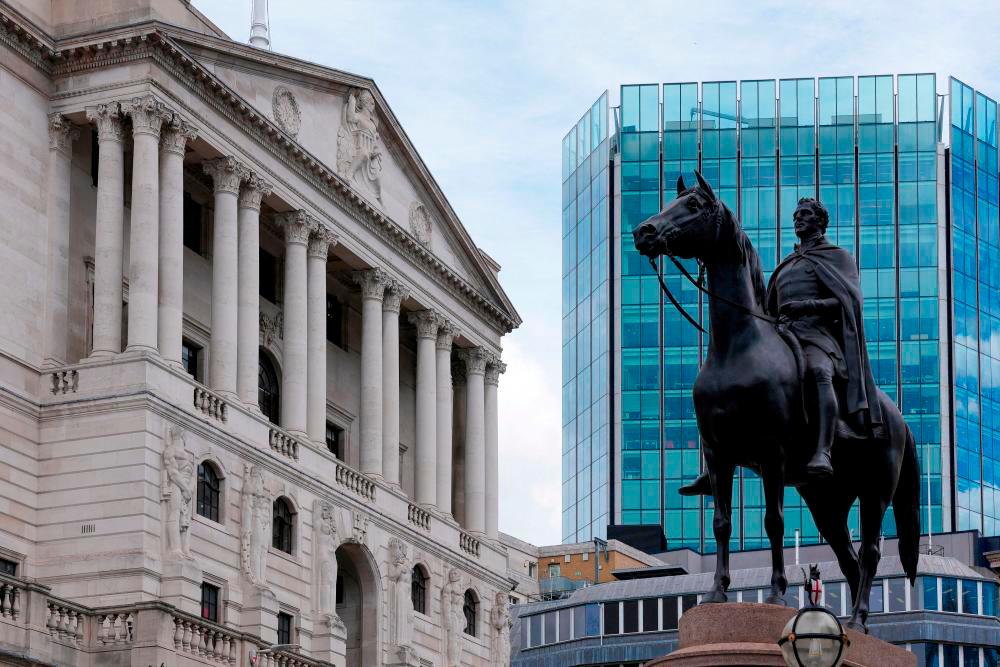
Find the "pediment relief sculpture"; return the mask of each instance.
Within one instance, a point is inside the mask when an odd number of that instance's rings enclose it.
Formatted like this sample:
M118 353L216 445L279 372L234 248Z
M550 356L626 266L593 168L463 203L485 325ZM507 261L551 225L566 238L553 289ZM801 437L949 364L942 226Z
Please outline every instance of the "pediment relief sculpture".
M383 168L375 100L370 91L354 89L349 95L343 111L337 144L337 172L353 186L374 194L377 201L382 204L381 177Z
M430 215L426 207L420 201L415 201L411 203L409 210L409 223L411 232L420 244L429 249L431 244L432 228L432 223Z
M296 99L291 91L283 86L277 86L274 90L272 98L272 114L275 121L285 132L294 138L297 138L301 123L301 113Z

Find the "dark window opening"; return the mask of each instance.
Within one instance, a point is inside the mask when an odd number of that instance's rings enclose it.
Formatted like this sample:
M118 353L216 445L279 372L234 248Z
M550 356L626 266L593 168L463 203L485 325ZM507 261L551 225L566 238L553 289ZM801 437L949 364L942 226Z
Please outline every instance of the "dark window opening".
M11 576L17 576L17 571L18 563L8 559L0 558L0 574Z
M282 498L277 498L273 504L272 545L275 549L291 554L293 549L294 514L288 502Z
M200 381L200 364L202 347L185 339L182 341L181 360L183 366L189 375L197 381Z
M335 591L335 604L344 604L344 582L342 576L338 575L336 580Z
M204 215L203 206L192 198L190 193L185 192L183 196L183 245L199 255L204 256L206 251Z
M209 463L203 463L198 465L197 498L197 513L202 516L218 523L220 512L220 496L221 480L214 467Z
M344 341L344 308L338 297L328 294L326 307L327 317L327 340L338 347L345 348Z
M426 614L426 596L428 580L429 578L420 564L413 566L411 581L411 598L414 610L422 614Z
M344 460L343 442L344 438L344 429L333 423L328 421L326 424L326 445L329 451L339 460Z
M293 617L289 614L282 612L278 612L277 644L287 645L292 643L292 627Z
M259 295L272 303L277 304L277 267L278 261L276 257L264 249L260 249L259 256Z
M201 617L214 622L219 622L219 595L220 591L219 587L206 583L202 583L201 588Z
M280 419L280 387L276 371L273 364L264 352L259 352L258 392L258 404L264 415L274 424L278 424Z
M99 137L96 129L92 129L91 134L91 150L90 171L93 187L97 187L98 183L99 165Z
M478 607L478 603L473 592L470 590L465 592L464 599L463 610L466 621L466 625L464 629L465 634L476 637Z

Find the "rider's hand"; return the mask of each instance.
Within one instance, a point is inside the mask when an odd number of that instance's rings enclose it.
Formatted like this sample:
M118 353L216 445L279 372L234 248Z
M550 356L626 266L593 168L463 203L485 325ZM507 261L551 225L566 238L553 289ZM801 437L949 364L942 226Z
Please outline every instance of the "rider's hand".
M780 310L780 314L793 318L799 317L807 312L809 305L807 301L803 301L790 301L781 305Z

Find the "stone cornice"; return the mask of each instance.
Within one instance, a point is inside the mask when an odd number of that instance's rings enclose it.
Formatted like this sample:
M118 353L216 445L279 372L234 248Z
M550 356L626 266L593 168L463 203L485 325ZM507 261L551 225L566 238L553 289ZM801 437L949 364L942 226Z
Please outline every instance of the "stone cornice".
M367 229L417 265L421 266L445 288L461 298L475 311L493 323L500 332L508 333L521 324L521 319L502 295L505 308L500 307L418 242L405 228L389 218L349 185L336 173L307 151L264 114L256 110L189 54L167 33L180 31L155 21L87 36L61 40L57 43L46 41L24 26L31 24L4 3L0 8L0 40L17 50L47 75L61 76L150 57L170 71L202 97L203 101L231 119L249 135L283 159L303 177L355 218ZM417 165L419 173L433 184L433 179L422 165ZM405 137L394 118L390 118L394 129ZM474 245L466 250L471 254L480 252Z

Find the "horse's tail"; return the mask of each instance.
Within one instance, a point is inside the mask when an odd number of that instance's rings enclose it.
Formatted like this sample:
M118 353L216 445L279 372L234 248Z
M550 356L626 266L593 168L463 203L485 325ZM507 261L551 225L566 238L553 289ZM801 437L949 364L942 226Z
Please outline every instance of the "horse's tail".
M904 422L905 439L900 475L892 501L894 516L897 530L899 553L904 571L911 583L915 585L919 554L920 520L920 471L915 442L912 432Z

